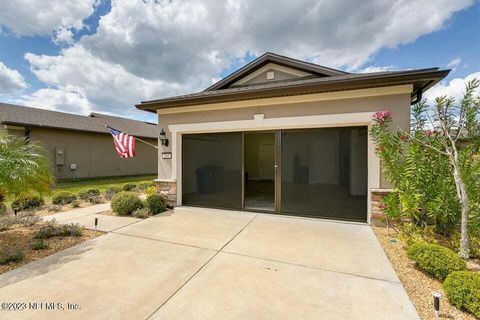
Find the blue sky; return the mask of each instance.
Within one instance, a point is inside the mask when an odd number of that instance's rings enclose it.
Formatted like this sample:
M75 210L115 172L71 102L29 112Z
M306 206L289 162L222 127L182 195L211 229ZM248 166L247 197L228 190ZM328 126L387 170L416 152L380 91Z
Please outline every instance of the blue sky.
M138 1L116 0L112 2L104 0L67 1L53 0L43 4L32 0L19 0L24 6L18 5L18 1L5 0L0 3L0 57L0 101L81 114L95 111L148 120L155 120L155 116L135 110L134 104L142 100L153 99L201 90L266 51L271 51L354 72L438 67L453 69L448 78L430 93L458 95L464 80L480 74L480 2L471 0L459 0L403 1L401 5L384 5L382 1L366 0L363 8L351 8L355 2L344 0L318 2L310 0L244 2L240 0L234 4L215 5L208 1ZM274 2L277 8L274 13L270 8Z

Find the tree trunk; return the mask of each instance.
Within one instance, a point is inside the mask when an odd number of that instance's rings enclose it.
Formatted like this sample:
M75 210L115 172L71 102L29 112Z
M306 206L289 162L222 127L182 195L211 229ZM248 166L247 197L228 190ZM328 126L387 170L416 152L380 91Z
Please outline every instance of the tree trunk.
M466 191L466 187L461 176L458 160L458 152L456 147L453 143L452 147L452 151L449 147L446 147L446 151L449 157L451 163L453 167L453 174L456 187L457 193L458 198L461 205L461 236L460 243L459 256L464 259L469 259L469 250L468 227L469 201L467 192Z

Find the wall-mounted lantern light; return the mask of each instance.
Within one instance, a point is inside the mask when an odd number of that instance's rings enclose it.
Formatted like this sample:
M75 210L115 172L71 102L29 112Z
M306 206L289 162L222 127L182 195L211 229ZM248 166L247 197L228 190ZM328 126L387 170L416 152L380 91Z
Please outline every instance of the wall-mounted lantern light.
M166 134L163 128L162 127L160 134L159 133L160 141L162 146L168 147L169 143L169 141L166 137Z

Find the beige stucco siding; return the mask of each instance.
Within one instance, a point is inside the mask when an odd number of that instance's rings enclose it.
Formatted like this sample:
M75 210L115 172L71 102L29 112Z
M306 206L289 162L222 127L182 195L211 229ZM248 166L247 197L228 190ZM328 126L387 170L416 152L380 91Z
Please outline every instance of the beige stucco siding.
M38 141L46 150L48 156L52 164L52 169L56 174L58 179L86 178L108 176L119 176L149 174L154 174L157 170L157 150L151 147L137 141L136 148L136 157L133 158L121 159L115 151L112 139L109 134L101 134L77 131L40 128L31 128L30 137L31 141ZM64 165L60 166L55 165L55 152L56 148L64 148ZM77 170L73 171L70 170L70 164L77 164ZM156 139L148 139L149 142L156 144Z
M158 123L159 129L164 129L167 134L168 139L172 142L172 137L168 125L202 123L242 120L249 120L253 119L255 114L264 114L265 119L308 116L325 115L344 115L369 112L373 113L377 111L385 110L389 110L393 112L393 117L392 128L400 128L408 130L410 118L410 102L411 98L409 93L403 93L372 97L311 102L282 104L266 106L237 108L221 110L164 114L159 115ZM175 159L169 160L163 159L159 155L158 172L159 179L172 179L172 162ZM172 144L167 147L160 147L158 152L172 152ZM388 184L383 181L374 187L388 187ZM378 161L374 153L370 158ZM379 172L373 174L380 176Z

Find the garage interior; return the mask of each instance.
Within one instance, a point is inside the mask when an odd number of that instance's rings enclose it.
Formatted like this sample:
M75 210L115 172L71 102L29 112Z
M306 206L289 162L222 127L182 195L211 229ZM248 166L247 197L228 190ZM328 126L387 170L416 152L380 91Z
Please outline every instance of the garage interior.
M182 147L182 203L186 205L270 212L274 213L366 222L367 215L367 127L345 127L343 128L318 128L312 129L196 134L183 134Z

